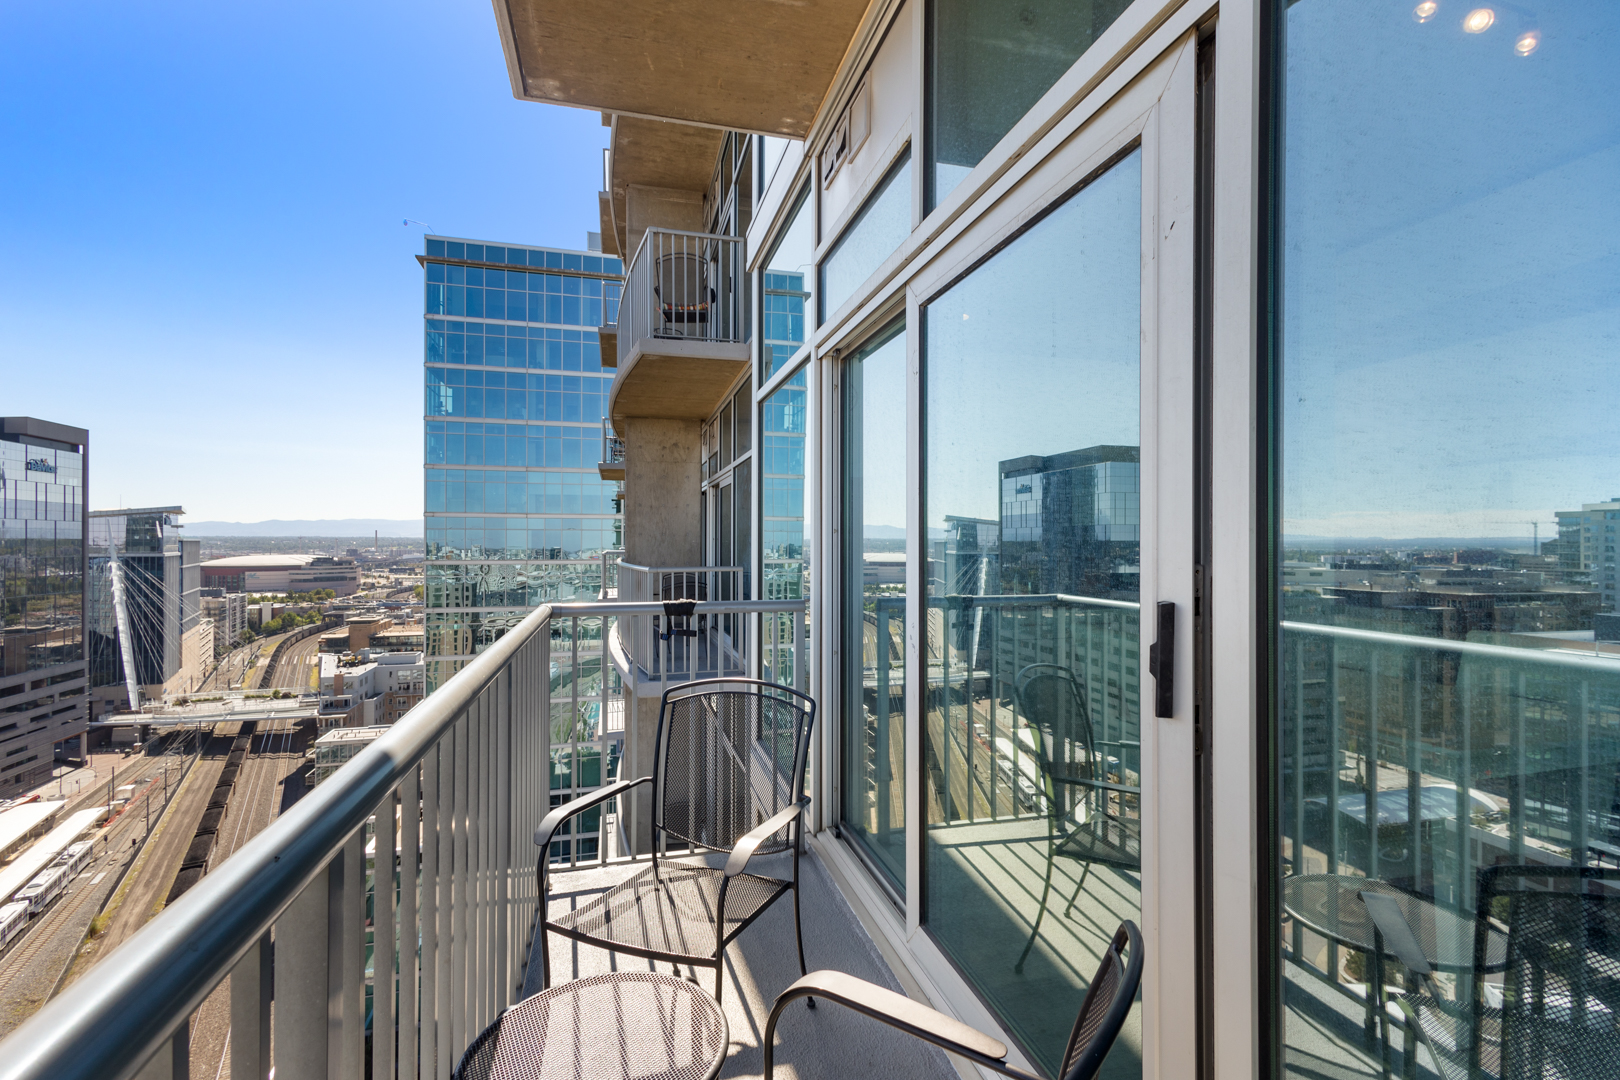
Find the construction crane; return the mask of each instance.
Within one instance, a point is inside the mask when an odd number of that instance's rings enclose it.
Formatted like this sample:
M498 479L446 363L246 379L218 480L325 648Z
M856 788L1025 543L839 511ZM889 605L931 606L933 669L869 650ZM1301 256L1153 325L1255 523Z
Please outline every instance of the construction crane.
M1533 550L1534 555L1540 556L1539 533L1539 526L1542 522L1534 521L1517 520L1515 521L1493 521L1486 523L1494 526L1505 525L1519 525L1528 524L1532 527ZM1556 522L1554 528L1556 529Z

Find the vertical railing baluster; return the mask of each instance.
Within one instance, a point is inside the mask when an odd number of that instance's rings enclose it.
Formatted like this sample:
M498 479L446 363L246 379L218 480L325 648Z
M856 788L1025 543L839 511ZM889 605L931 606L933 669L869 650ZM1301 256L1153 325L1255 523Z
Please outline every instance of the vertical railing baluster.
M526 674L530 661L531 645L526 644L514 660L514 667L505 677L497 714L497 735L493 749L495 774L494 807L491 824L495 833L495 936L493 981L495 992L492 1008L498 1013L511 1003L515 971L510 953L510 942L513 935L511 886L513 817L517 808L512 804L512 763L516 747L513 729L526 686Z
M427 928L420 918L418 900L420 853L420 768L412 768L401 786L400 905L398 1051L400 1080L417 1080L420 1060L418 1053L419 1038L418 1029L421 1021L420 994L419 939Z
M136 1075L136 1080L188 1080L190 1072L190 1031L191 1019L187 1018L179 1027L173 1036L157 1050Z
M274 927L274 975L273 1050L277 1067L283 1076L318 1077L328 1074L328 942L329 878L333 869L329 863L288 907Z
M270 1067L271 1033L271 1004L273 993L270 935L267 931L247 952L231 972L230 1009L230 1075L237 1080L267 1080Z
M469 893L468 796L471 784L470 749L475 702L472 710L456 725L453 736L455 761L453 779L452 841L450 963L450 1041L448 1049L453 1057L459 1057L467 1044L468 1026Z
M1406 755L1407 785L1407 842L1412 874L1412 891L1423 892L1422 834L1422 763L1421 759L1422 743L1423 681L1425 669L1423 654L1414 650L1412 659Z
M1575 729L1577 757L1575 798L1570 799L1572 859L1575 866L1588 866L1590 854L1590 729L1588 721L1589 706L1588 695L1590 684L1587 679L1576 677L1570 680L1569 692Z
M1363 748L1363 768L1366 786L1365 796L1368 851L1364 872L1368 878L1379 878L1378 785L1380 707L1379 700L1379 650L1375 647L1369 650L1368 668L1367 725L1367 741Z
M457 733L466 725L465 711L441 738L439 746L438 818L435 826L438 857L436 868L437 912L437 948L435 954L435 1072L440 1080L450 1080L455 1050L451 1020L457 992L453 977L455 895L452 887L457 873L454 842L457 790Z
M441 919L442 905L439 898L441 825L443 813L439 794L444 743L443 739L424 756L422 771L421 871L419 880L421 953L420 966L418 1073L425 1078L438 1078L438 1048L443 1015L439 957L442 951Z
M399 828L401 805L397 789L383 800L375 819L373 884L372 1073L374 1080L392 1078L395 1074L396 1024L395 1020L396 904L396 845Z

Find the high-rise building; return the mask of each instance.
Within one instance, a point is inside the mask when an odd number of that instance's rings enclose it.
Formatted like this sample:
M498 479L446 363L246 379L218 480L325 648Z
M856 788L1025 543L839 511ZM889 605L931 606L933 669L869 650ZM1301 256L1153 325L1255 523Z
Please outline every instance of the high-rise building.
M1104 445L1048 456L1030 455L999 462L1001 515L999 545L1001 592L1013 594L1061 594L1105 597L1136 594L1140 512L1138 447Z
M0 417L0 796L36 785L49 778L58 749L83 757L87 726L85 636L85 547L88 434L85 430L28 417Z
M430 690L542 602L597 597L600 586L600 552L620 546L619 485L597 474L611 371L604 374L598 328L617 319L622 261L594 252L493 244L429 235L421 261L425 270L425 636Z
M1616 568L1617 539L1620 535L1620 497L1606 501L1583 504L1580 510L1558 511L1560 561L1567 569L1588 575L1591 585L1600 593L1600 610L1607 612L1620 611L1620 576Z
M154 700L195 690L214 654L213 625L201 619L200 541L181 539L178 518L185 510L177 506L92 511L89 515L88 544L87 619L92 719L109 710L121 710L137 704L133 699Z

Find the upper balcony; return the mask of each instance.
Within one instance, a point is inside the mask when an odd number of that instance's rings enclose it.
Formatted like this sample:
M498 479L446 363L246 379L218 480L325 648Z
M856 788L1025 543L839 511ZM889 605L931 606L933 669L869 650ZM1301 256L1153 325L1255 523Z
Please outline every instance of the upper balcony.
M743 303L746 278L741 238L650 227L645 234L629 266L619 312L616 338L618 371L610 392L609 411L612 418L707 419L750 363Z

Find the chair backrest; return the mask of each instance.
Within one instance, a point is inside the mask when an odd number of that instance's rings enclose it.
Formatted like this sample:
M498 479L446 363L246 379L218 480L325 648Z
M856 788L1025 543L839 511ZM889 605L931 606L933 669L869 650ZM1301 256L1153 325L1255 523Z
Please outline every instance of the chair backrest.
M1486 1022L1482 994L1477 994L1471 1061L1473 1074L1500 1053L1500 1080L1526 1080L1554 1075L1565 1078L1614 1077L1620 1057L1620 868L1518 866L1493 866L1480 871L1476 911L1475 972L1484 971L1490 918L1506 923L1508 929L1500 1026Z
M1089 1080L1096 1075L1116 1039L1133 1004L1140 984L1144 961L1141 933L1134 922L1125 919L1121 924L1105 952L1083 1000L1065 1051L1059 1075L1063 1080Z
M806 694L760 680L737 678L696 680L669 688L661 700L654 779L655 848L663 840L728 851L744 834L802 796L810 735L815 715L815 701ZM785 850L799 834L790 826L757 849L762 853Z
M677 253L661 256L658 260L655 290L663 307L689 310L710 303L712 291L708 281L708 266L696 253Z
M1043 770L1063 772L1075 778L1102 779L1092 725L1084 693L1077 676L1068 668L1057 664L1039 663L1023 667L1014 678L1014 690L1019 710L1035 730ZM1070 797L1083 794L1078 789L1069 788ZM1053 811L1061 813L1065 808L1053 804Z

